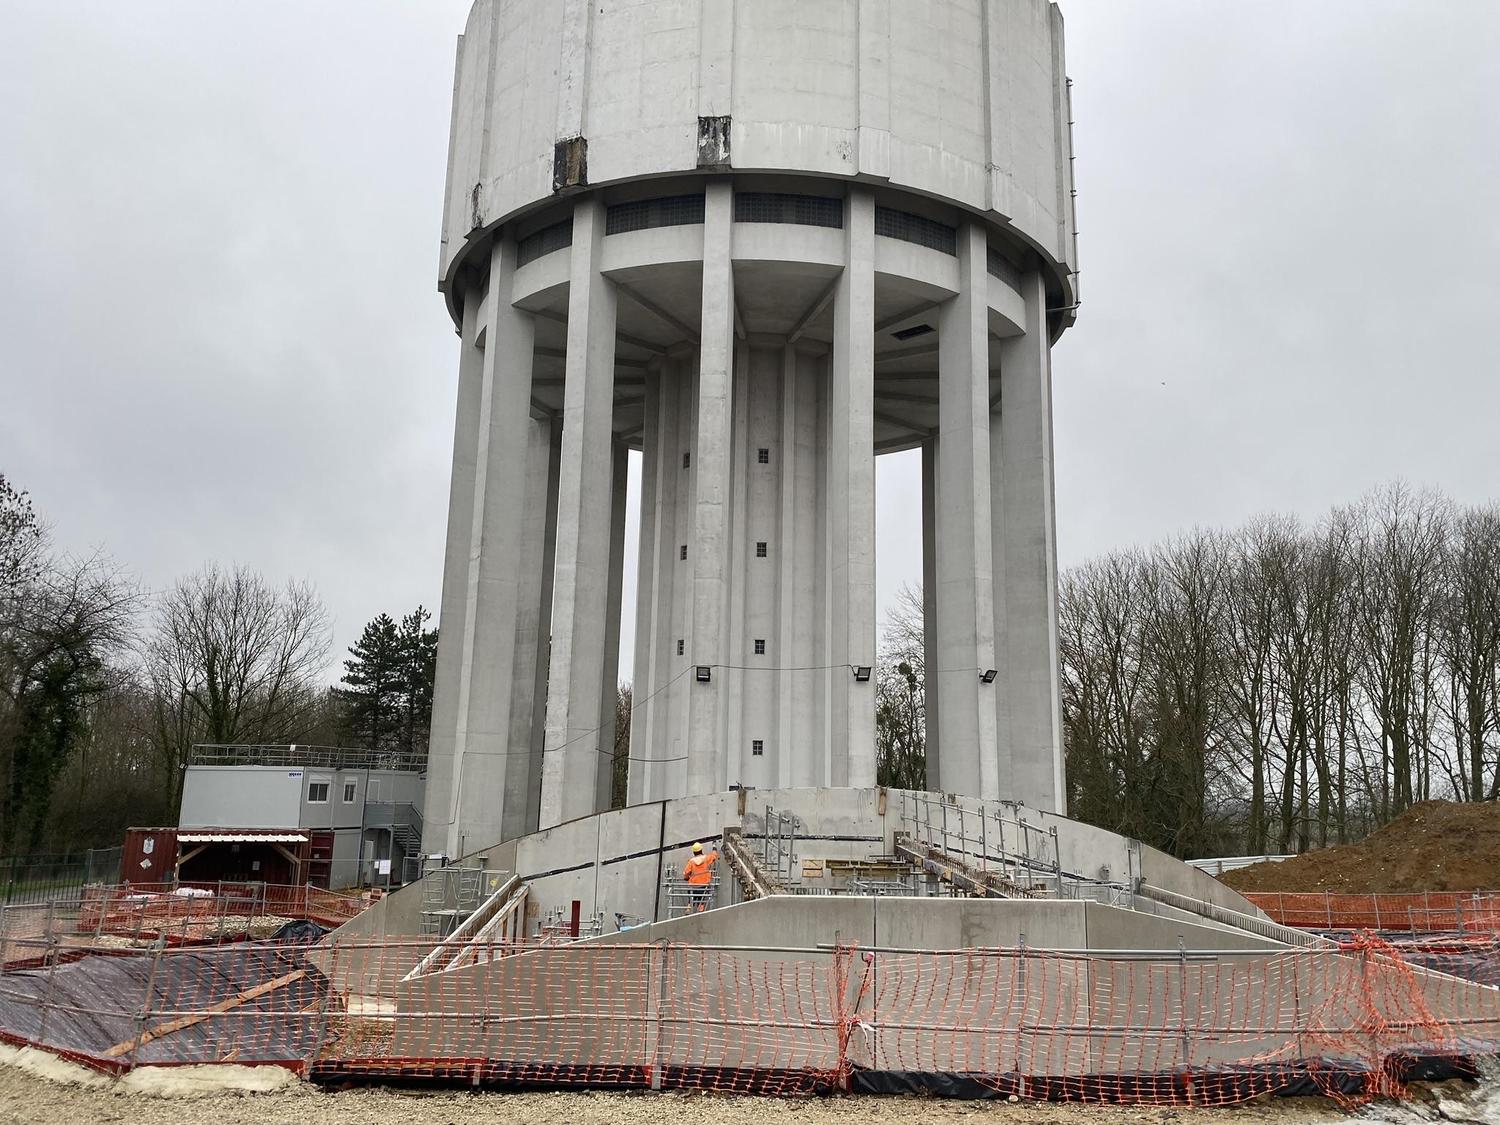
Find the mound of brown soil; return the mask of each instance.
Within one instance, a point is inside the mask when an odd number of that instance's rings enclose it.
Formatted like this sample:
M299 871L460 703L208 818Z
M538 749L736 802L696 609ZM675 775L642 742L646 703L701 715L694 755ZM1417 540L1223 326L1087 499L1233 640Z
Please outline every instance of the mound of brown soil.
M1417 804L1359 843L1314 850L1287 861L1262 863L1224 874L1222 881L1239 891L1294 892L1401 893L1500 889L1500 804L1430 801Z

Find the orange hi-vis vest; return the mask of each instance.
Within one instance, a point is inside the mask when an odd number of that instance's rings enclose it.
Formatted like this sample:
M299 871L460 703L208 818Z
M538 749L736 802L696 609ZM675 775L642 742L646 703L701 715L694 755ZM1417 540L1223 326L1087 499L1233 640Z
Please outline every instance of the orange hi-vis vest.
M688 884L694 886L706 886L712 882L713 874L713 868L718 858L718 852L712 852L693 856L684 865L683 874Z

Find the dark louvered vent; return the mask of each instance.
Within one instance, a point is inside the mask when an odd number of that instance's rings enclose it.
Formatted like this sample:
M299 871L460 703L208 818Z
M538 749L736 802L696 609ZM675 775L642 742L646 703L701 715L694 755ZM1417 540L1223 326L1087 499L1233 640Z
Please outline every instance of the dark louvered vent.
M704 196L700 194L666 197L650 200L620 204L607 208L606 235L612 235L641 230L672 226L700 224L704 222L705 207Z
M735 221L749 223L777 223L815 226L839 229L843 228L843 200L834 198L778 193L743 192L735 195Z
M517 247L517 268L522 267L546 255L571 246L572 238L572 224L569 219L542 229L521 240Z
M1019 282L1019 270L1001 253L992 247L987 249L987 272L991 275L1014 285Z
M956 256L956 229L952 227L912 213L877 206L875 210L875 234L898 239Z

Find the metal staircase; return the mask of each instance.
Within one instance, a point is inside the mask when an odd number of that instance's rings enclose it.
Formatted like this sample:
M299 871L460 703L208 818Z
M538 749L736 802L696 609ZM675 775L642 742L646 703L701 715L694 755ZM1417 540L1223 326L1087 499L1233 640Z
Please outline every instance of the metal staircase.
M406 856L416 855L420 851L421 837L421 829L410 823L399 823L391 826L392 839Z

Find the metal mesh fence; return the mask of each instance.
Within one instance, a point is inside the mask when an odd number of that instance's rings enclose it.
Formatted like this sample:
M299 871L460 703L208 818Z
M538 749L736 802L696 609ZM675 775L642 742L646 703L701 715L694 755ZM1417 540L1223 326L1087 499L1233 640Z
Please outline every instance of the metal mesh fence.
M432 958L430 941L169 945L123 950L69 945L89 919L54 913L42 932L6 942L24 953L0 974L0 1034L112 1071L139 1064L225 1061L284 1064L320 1080L412 1079L764 1093L938 1089L960 1093L1174 1105L1230 1103L1277 1091L1322 1092L1349 1099L1401 1093L1412 1073L1460 1072L1500 1048L1500 992L1411 966L1391 947L1366 937L1335 948L1187 953L1000 949L924 952L841 946L815 950L656 944L487 942L464 958Z
M1427 892L1408 894L1281 893L1249 892L1243 896L1277 922L1288 926L1330 932L1369 929L1381 932L1442 932L1500 934L1500 894L1489 892Z

